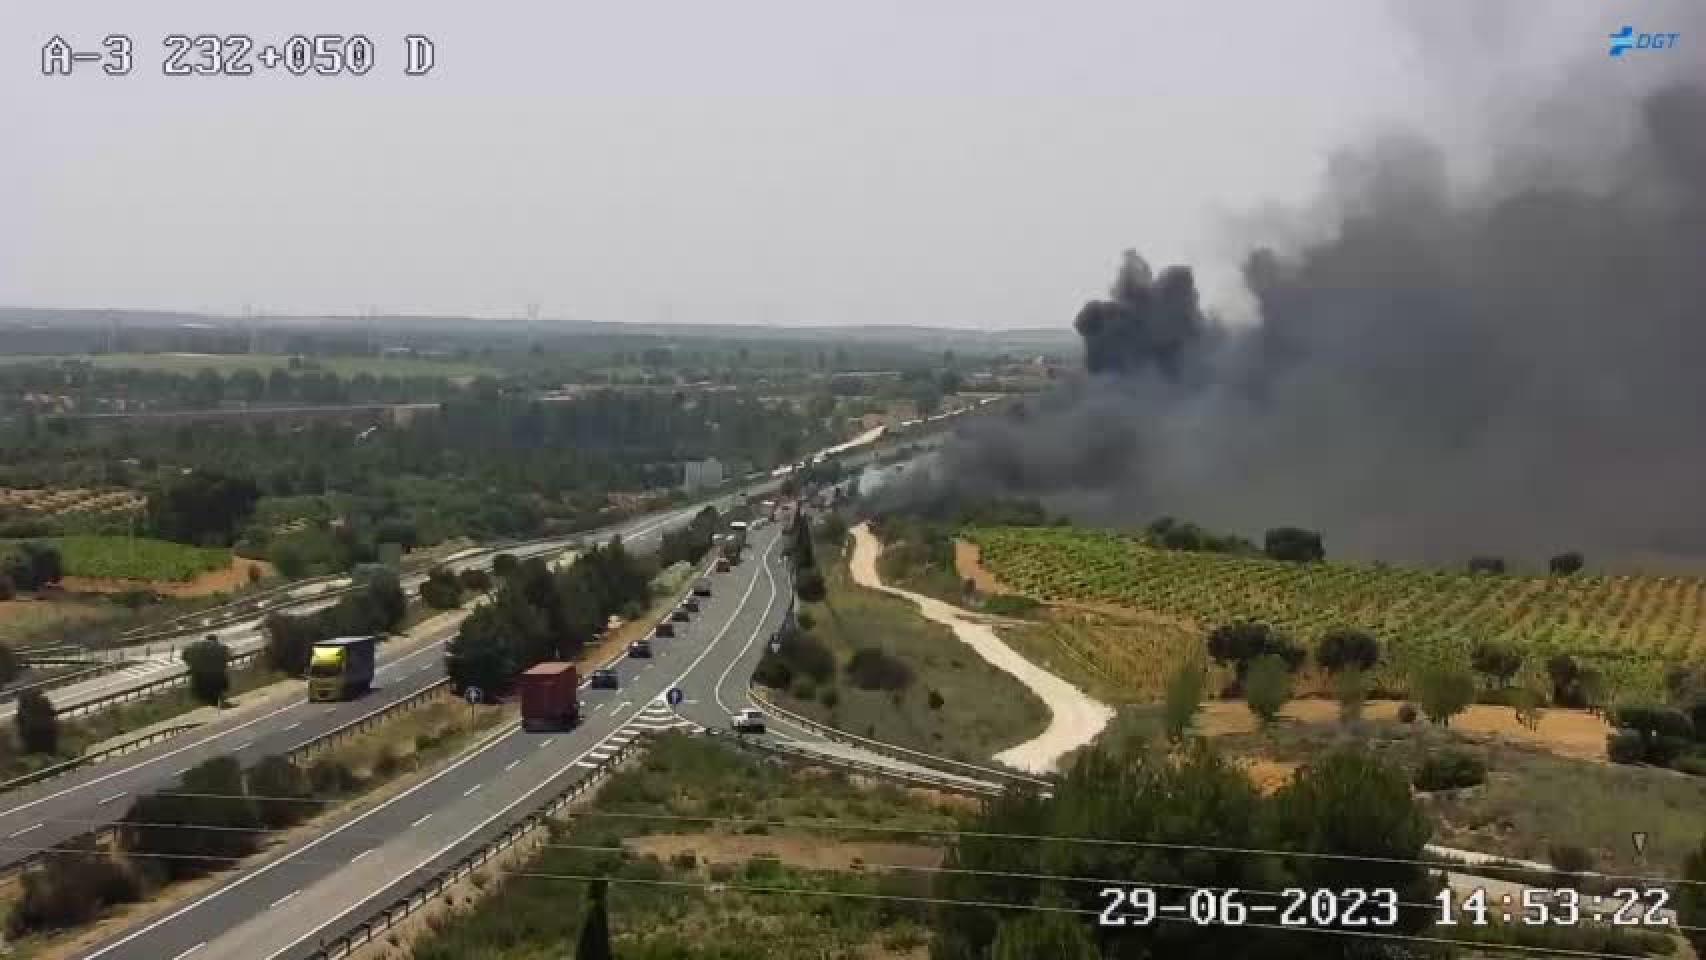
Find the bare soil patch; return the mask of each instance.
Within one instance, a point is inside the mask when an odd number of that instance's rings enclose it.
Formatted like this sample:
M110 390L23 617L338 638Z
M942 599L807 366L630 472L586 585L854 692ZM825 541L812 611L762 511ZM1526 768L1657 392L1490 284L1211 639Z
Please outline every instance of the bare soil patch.
M168 581L66 576L60 585L64 591L74 593L118 593L136 590L148 590L161 595L182 598L204 596L217 593L232 593L251 583L249 570L259 570L258 577L262 579L276 575L271 564L264 561L234 556L230 565L222 569L203 573L188 581Z
M1601 718L1580 710L1545 709L1537 729L1532 731L1518 723L1512 708L1492 705L1473 705L1451 722L1450 729L1457 734L1473 737L1492 737L1543 749L1558 756L1607 763L1605 745L1612 728ZM1245 705L1240 701L1218 700L1205 703L1197 718L1198 729L1207 736L1251 733L1257 729L1256 721ZM1290 702L1282 711L1282 721L1313 724L1337 724L1339 706L1332 700L1302 699ZM1365 706L1364 717L1373 720L1395 720L1400 701L1373 701Z
M969 579L974 583L978 591L986 595L1009 594L1014 592L1002 584L995 575L981 564L979 547L975 543L965 540L955 540L955 564L958 575L962 580Z

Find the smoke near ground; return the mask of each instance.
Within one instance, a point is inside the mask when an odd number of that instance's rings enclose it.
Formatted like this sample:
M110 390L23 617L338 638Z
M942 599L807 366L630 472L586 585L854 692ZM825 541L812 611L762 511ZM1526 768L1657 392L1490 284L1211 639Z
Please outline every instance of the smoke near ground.
M1334 224L1318 244L1251 253L1243 270L1262 322L1252 329L1226 330L1205 319L1188 268L1152 269L1128 253L1108 299L1087 304L1077 316L1087 376L1008 418L984 418L942 455L935 481L971 493L1030 495L1085 522L1136 525L1164 513L1249 536L1286 523L1321 529L1331 556L1459 565L1472 553L1496 553L1531 567L1565 548L1587 551L1590 564L1673 567L1706 563L1706 105L1705 76L1599 109L1637 111L1636 135L1611 165L1569 184L1535 166L1518 181L1455 185L1443 155L1419 139L1384 139L1332 164ZM1545 148L1570 169L1568 137Z

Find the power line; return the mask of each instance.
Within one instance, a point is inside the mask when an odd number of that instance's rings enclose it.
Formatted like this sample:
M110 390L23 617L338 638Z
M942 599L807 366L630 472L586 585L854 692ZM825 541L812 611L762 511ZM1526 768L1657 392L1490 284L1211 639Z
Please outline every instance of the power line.
M1100 915L1101 911L1072 907L873 893L860 891L818 890L698 881L631 878L591 875L548 873L498 867L510 875L542 879L683 887L715 888L728 891L922 903L931 905L1062 913L1078 915ZM1559 948L1484 943L1479 941L1418 935L1264 923L1243 923L1226 929L1254 929L1453 946L1473 947L1482 950L1528 955L1573 957L1597 960L1647 960L1646 955L1613 953ZM1197 924L1188 918L1157 915L1156 921Z
M1440 860L1232 846L1042 834L1031 834L897 826L855 822L834 818L750 818L616 811L580 810L567 815L571 817L629 819L877 833L1111 846L1174 851L1410 865L1446 871L1455 867L1516 873L1576 876L1673 886L1706 886L1706 880L1635 874L1575 873L1546 868L1500 863L1471 864ZM41 822L120 828L124 826L260 832L280 832L288 828L220 826L49 818ZM337 799L178 792L161 792L154 795L219 799L337 803Z

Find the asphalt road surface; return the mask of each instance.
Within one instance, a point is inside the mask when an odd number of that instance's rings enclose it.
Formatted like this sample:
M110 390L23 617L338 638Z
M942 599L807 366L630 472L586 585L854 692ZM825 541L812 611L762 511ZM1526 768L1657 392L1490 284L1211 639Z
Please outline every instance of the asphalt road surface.
M287 750L416 693L443 677L443 647L457 629L452 625L422 637L399 638L381 645L374 691L352 702L308 703L305 697L261 711L235 710L224 719L160 744L29 787L0 795L0 867L84 832L110 823L122 815L136 795L169 785L184 771L210 757L235 754L250 763ZM675 511L617 529L637 549L692 516L690 511Z
M726 727L728 721L707 706L717 701L716 684L739 671L735 665L761 646L780 623L788 602L787 583L778 572L780 527L772 525L754 535L746 559L729 573L713 575L714 593L688 627L673 639L658 639L654 658L618 660L619 690L581 690L583 721L571 731L534 734L510 727L467 751L437 773L373 807L333 819L320 834L222 877L215 888L78 955L85 960L174 960L181 957L273 960L310 954L322 940L337 937L506 828L546 798L590 773L593 759L608 755L643 731L708 723ZM684 690L686 708L707 707L683 719L664 706L665 693L675 686Z

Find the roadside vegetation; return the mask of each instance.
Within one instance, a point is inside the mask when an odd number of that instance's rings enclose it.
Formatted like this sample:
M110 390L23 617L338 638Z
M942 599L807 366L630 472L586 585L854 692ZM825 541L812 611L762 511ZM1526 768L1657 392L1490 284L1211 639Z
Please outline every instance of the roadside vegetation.
M925 619L911 602L853 584L846 562L846 523L834 512L819 521L811 550L813 575L797 574L798 584L822 583L816 602L801 602L793 628L783 633L780 652L765 652L753 679L771 690L779 705L850 733L973 762L987 762L994 753L1034 737L1046 727L1049 715L1041 701L1014 678L991 665L942 626Z
M481 900L432 919L425 933L404 948L413 960L519 960L558 955L580 940L592 884L575 878L610 877L604 907L614 956L792 960L865 957L916 957L929 938L931 908L916 898L929 895L930 875L882 868L883 863L939 863L945 851L941 838L912 831L951 828L957 804L889 786L856 785L838 772L787 770L725 744L669 733L649 744L637 765L617 773L597 793L591 809L553 824L543 851L514 868L490 875ZM870 829L827 830L836 820ZM821 896L828 891L901 899Z
M32 752L27 749L15 722L6 730L0 732L0 783L81 756L91 748L190 713L208 703L189 687L175 687L148 698L123 704L86 716L63 718L53 715L54 737L52 751ZM224 695L227 706L236 706L244 695L292 678L263 664L228 671Z
M377 727L299 759L271 755L246 768L234 757L214 757L188 770L173 785L135 798L111 835L87 835L61 845L64 851L24 870L6 916L6 935L26 950L43 939L79 929L114 909L169 897L176 885L216 872L230 870L300 826L310 830L316 820L406 774L423 771L453 755L474 736L498 726L509 714L499 708L471 709L464 704L442 700L392 717Z

